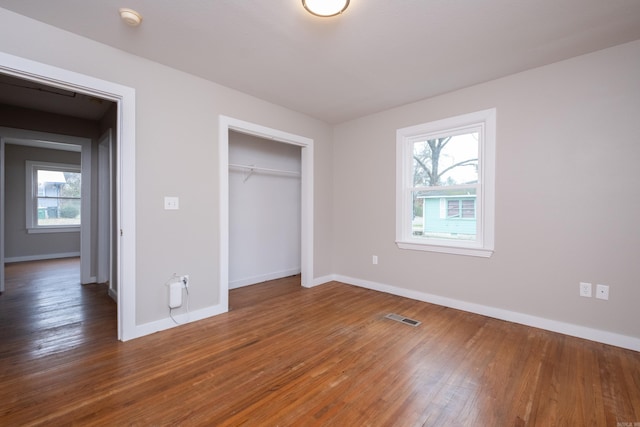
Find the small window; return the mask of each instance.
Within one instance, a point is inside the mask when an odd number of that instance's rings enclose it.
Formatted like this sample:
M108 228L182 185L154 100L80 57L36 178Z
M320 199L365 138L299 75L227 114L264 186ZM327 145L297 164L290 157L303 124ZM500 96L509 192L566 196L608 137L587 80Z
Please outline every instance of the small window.
M456 218L465 219L475 219L475 200L465 199L450 199L446 201L447 203L447 218L452 219Z
M81 223L81 171L79 165L26 161L26 222L28 232L78 231Z
M397 130L397 210L396 241L400 248L443 252L488 257L493 252L494 208L495 109L491 109Z

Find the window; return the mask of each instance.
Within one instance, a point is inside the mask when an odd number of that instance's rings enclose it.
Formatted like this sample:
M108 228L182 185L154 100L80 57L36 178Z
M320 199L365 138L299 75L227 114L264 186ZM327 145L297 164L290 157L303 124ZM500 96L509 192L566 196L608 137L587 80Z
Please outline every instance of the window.
M63 231L79 231L81 214L81 170L79 165L26 161L26 221L28 233Z
M494 231L495 141L495 109L490 109L415 126L399 129L397 135L396 242L400 248L489 257L493 253Z
M457 218L464 219L475 219L475 200L471 199L449 199L446 201L447 205L447 214L446 218L451 219Z

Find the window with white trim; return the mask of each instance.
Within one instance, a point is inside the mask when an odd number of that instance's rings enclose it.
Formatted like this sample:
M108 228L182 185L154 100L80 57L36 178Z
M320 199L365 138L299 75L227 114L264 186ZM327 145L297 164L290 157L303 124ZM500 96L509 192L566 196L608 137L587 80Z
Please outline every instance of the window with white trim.
M81 169L79 165L30 161L26 161L26 224L28 233L71 231L79 231L81 214Z
M495 156L496 110L490 109L397 130L396 243L400 248L486 257L491 256L494 248Z

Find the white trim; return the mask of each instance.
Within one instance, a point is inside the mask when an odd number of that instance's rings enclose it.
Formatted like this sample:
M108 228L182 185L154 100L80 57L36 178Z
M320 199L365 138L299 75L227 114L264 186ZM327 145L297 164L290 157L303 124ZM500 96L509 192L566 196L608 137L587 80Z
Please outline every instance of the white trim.
M78 252L68 252L64 253L57 253L36 255L9 257L5 258L5 263L11 263L31 261L47 260L54 259L69 258L80 257L82 253Z
M91 191L93 183L92 160L92 143L90 142L81 147L81 177L82 181L81 188L81 232L80 239L81 261L80 265L81 271L81 284L92 283L92 279L89 277L91 273L91 263L93 253L91 241L92 234L94 213L92 209L91 196Z
M109 297L115 302L117 303L118 299L117 291L110 287L109 286L108 293Z
M118 338L124 341L140 335L136 330L136 283L135 216L135 90L122 85L12 55L0 52L0 73L86 94L116 102L118 106L117 151L117 189L118 199L117 228L123 231L118 237L117 265L119 290L118 295Z
M443 245L438 245L433 242L428 244L422 243L410 243L398 241L396 243L399 249L426 251L471 256L482 257L489 258L493 253L493 249L473 248L465 248L461 245L453 246L446 245L442 239Z
M220 218L219 231L220 235L219 258L219 284L220 290L219 299L221 308L228 312L229 268L229 235L228 231L229 223L229 155L228 150L230 130L262 138L295 145L301 147L301 284L305 287L313 286L313 188L313 166L314 162L313 139L270 128L256 124L221 115L219 115L219 142L218 151L219 161L218 165L219 179L219 214Z
M81 231L80 227L76 226L54 226L44 227L37 228L27 228L26 231L29 234L52 233L78 232L82 232Z
M173 317L180 325L201 320L224 313L228 311L228 307L219 304L217 305L194 311L188 313L184 313L173 315ZM131 339L140 337L179 326L171 319L167 317L163 319L136 326L135 335L130 337Z
M72 144L65 142L44 141L40 140L26 139L28 140L20 140L19 145L33 147L38 148L51 149L55 149L64 151L81 152L81 143L76 144ZM68 136L68 138L73 139L85 139L90 141L89 139L76 137ZM37 132L33 131L24 130L25 133ZM14 142L8 142L11 143L16 143Z
M229 282L229 289L234 289L238 288L268 281L300 274L301 270L300 267L297 267L286 270L273 272L250 277L236 280Z
M97 223L96 263L96 281L99 283L104 283L108 281L111 291L113 284L113 280L111 280L112 268L112 223L113 219L112 210L112 173L113 173L111 152L112 146L113 132L110 127L99 137L97 145L97 186L97 214L95 215Z
M229 138L230 121L224 116L219 117L218 153L219 159L218 163L219 195L219 283L219 292L218 299L221 312L227 312L229 307L228 297L229 283L229 196L229 172L228 168Z
M336 281L336 275L332 274L324 276L322 276L314 279L313 283L308 287L313 287L328 283L332 281Z
M495 209L495 156L496 134L496 108L479 111L399 129L396 132L396 244L401 249L405 249L484 257L490 257L494 251ZM476 216L477 232L475 241L453 240L429 238L416 238L412 236L411 208L413 204L412 193L415 189L413 182L412 150L414 142L446 135L456 135L468 132L471 128L480 132L478 184L476 184Z
M490 317L563 334L619 347L636 351L640 351L640 338L610 332L526 314L484 305L454 299L380 283L341 275L333 275L333 280L352 285L408 298Z

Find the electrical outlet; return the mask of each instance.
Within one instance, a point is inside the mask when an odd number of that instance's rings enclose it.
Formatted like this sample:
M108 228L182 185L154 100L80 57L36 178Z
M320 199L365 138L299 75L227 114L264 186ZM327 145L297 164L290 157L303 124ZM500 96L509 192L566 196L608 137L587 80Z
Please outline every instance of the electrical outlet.
M596 298L604 300L608 300L609 298L609 285L597 284L596 287Z
M167 210L178 210L179 208L179 197L165 196L164 199L164 209Z
M372 264L377 265L378 263L378 257L377 255L373 255L372 258Z
M579 285L579 295L583 297L592 297L592 284L590 283L584 282L580 282Z
M188 288L189 282L189 275L182 275L184 276L180 276L180 281L182 284L182 288Z

